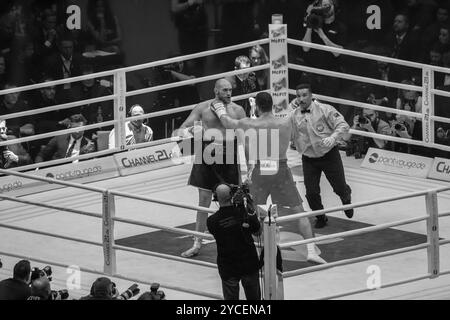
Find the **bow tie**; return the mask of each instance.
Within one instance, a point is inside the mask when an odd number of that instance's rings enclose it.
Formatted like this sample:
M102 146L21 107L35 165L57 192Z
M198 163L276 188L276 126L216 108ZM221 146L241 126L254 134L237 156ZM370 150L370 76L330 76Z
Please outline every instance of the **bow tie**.
M310 113L311 112L310 109L306 109L306 110L301 109L301 114Z

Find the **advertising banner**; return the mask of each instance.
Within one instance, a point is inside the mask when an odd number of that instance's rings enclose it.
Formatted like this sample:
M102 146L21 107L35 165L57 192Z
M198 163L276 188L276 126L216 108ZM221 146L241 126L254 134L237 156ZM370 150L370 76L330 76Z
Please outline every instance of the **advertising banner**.
M180 160L180 150L176 142L172 142L170 143L121 153L113 155L121 177L142 172L168 167L182 163Z
M270 54L270 85L274 104L273 109L273 113L278 117L286 117L288 114L289 96L288 91L289 87L288 80L288 66L287 43L287 24L269 24Z
M367 153L365 158L361 166L365 168L386 172L422 178L427 178L433 163L433 159L431 158L424 157L401 153L383 150L374 148L370 148Z
M435 158L431 169L428 177L434 179L446 181L450 181L450 159L440 158Z

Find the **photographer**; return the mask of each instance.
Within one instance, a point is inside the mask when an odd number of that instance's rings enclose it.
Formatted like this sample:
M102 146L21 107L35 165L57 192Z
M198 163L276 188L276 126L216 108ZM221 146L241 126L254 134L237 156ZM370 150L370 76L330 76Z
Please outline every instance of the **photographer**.
M379 112L369 109L363 109L362 113L355 116L353 120L353 124L352 129L392 136L392 131L388 123L379 118ZM364 154L366 154L368 149L371 147L383 149L387 147L388 141L379 139L352 135L348 135L343 139L347 141L349 153L348 151L347 155L355 154L355 158L360 158Z
M306 42L310 42L337 48L343 48L345 29L342 25L335 20L335 8L332 0L317 0L308 6L304 23L306 30L302 40ZM340 71L340 66L339 53L333 53L321 50L317 50L306 47L301 47L305 53L305 60L308 66L327 70ZM333 95L337 93L339 85L337 79L322 77L324 76L314 75L314 83L313 87L321 88L321 90L325 90L322 94Z
M119 293L116 287L116 284L106 277L100 277L95 280L91 287L90 294L87 296L80 298L80 300L127 300L139 294L140 290L137 284L134 284L126 290L126 291L119 295Z
M13 278L6 279L0 282L0 300L26 300L31 294L31 290L28 284L30 280L31 274L31 268L29 260L21 260L14 266L13 273Z
M31 272L30 284L31 290L31 295L27 300L65 300L69 298L69 294L67 290L51 290L50 282L52 281L52 269L50 266L46 266L42 269L34 267Z
M225 300L239 300L239 283L241 282L244 289L247 300L260 300L259 275L259 261L257 251L253 241L252 234L260 231L260 224L257 216L253 209L248 211L243 205L234 206L233 201L236 193L232 193L232 188L226 184L220 184L215 189L215 194L220 206L219 210L207 219L207 228L216 240L217 250L217 263L220 276L222 280L222 285L223 295Z

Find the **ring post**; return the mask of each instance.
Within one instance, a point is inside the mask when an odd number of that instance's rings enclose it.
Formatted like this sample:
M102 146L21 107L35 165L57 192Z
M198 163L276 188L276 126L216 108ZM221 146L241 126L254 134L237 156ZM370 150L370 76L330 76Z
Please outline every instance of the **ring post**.
M428 271L432 279L439 276L440 263L439 254L439 224L438 209L437 192L430 192L425 195L426 203L426 207L428 216L427 223L427 238L429 245L427 250L428 264Z
M104 260L104 273L105 273L111 276L116 274L116 256L114 247L114 222L113 218L115 217L115 206L114 195L109 192L108 190L103 193L102 205L103 213L102 233Z
M422 98L422 120L423 124L422 128L423 140L424 143L429 144L434 143L435 139L434 134L435 132L434 127L434 122L431 118L432 115L434 115L434 96L432 92L431 92L434 87L434 71L428 67L424 67L422 70L422 74L423 78L422 81L423 85Z
M276 222L270 214L266 218L264 222L264 252L265 250L264 259L264 294L265 300L277 300L277 282L276 257L277 253L276 240Z
M126 75L125 71L119 71L114 74L114 94L117 96L114 100L114 119L118 119L118 122L114 125L115 137L115 146L121 150L124 150L126 143L125 123L126 113L126 94L127 90Z

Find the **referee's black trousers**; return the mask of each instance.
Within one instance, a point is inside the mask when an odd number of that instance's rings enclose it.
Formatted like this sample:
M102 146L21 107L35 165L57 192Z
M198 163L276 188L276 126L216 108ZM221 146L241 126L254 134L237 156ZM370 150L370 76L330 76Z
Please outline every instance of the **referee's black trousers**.
M324 209L322 202L320 191L320 180L322 172L324 172L327 179L331 185L334 191L340 198L343 204L349 203L351 199L351 189L346 183L343 165L341 157L338 148L334 147L325 155L319 158L310 158L306 156L302 155L304 180L306 191L306 198L312 211Z

